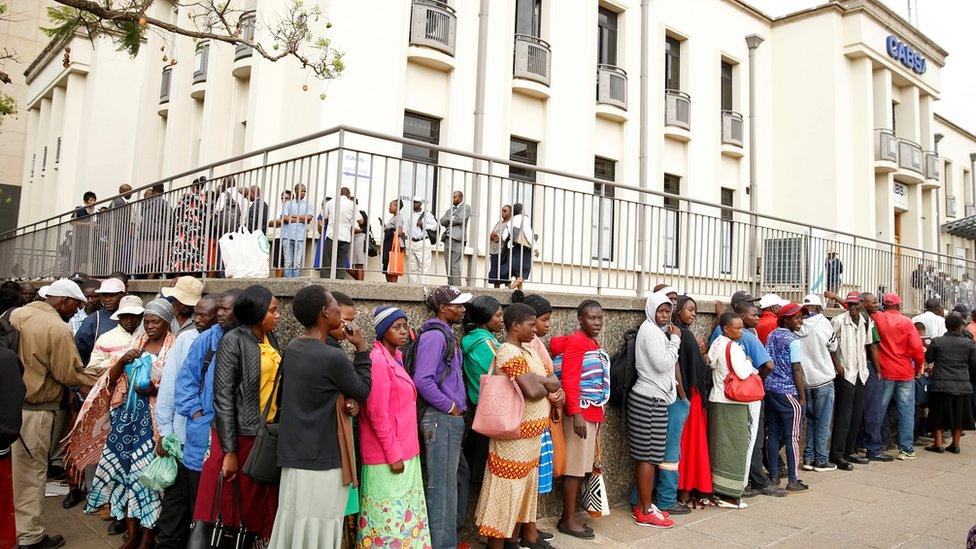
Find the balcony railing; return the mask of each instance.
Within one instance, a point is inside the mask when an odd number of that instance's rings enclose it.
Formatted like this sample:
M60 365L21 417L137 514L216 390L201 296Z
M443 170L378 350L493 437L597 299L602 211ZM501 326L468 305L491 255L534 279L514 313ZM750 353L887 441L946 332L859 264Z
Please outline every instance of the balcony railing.
M966 217L968 217L976 215L976 204L970 203L966 203L964 207L964 212Z
M207 75L209 56L209 51L210 45L208 41L197 42L195 54L195 62L192 83L195 84L201 83L206 81Z
M729 110L724 110L721 112L722 120L722 143L742 147L744 131L743 118L742 114Z
M949 217L956 217L957 213L956 198L952 196L946 196L946 215Z
M690 96L686 93L668 88L665 92L665 124L671 126L675 126L690 130Z
M627 110L627 74L624 70L612 65L600 64L597 71L597 103L612 105Z
M253 10L242 15L240 21L241 38L251 41L254 39L256 18ZM253 52L253 48L243 44L235 44L235 55L234 60L237 61L251 56Z
M924 155L925 163L925 175L926 179L939 180L940 178L940 158L934 151L925 151Z
M172 79L172 67L169 65L165 65L162 71L159 104L162 105L169 102Z
M446 2L435 0L413 0L410 30L410 45L428 47L442 52L453 57L455 50L457 20L455 10Z
M888 129L880 128L875 130L875 161L886 161L896 163L898 162L898 142L893 131Z
M527 35L515 34L514 65L513 77L521 78L538 82L547 86L550 84L551 48L547 42L539 38Z
M899 168L907 169L922 174L923 172L923 157L922 148L915 142L905 139L898 138L898 162Z

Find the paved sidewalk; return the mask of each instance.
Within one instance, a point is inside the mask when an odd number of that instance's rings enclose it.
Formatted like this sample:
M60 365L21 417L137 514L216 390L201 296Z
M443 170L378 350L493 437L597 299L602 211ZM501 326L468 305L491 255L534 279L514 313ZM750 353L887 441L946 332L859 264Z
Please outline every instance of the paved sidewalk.
M827 473L801 472L801 478L812 486L808 492L780 498L760 496L747 500L750 508L742 510L710 509L675 518L678 525L670 531L639 527L633 523L628 509L618 508L608 517L588 521L598 534L595 540L584 541L558 534L552 544L561 549L601 546L624 547L795 547L956 548L964 548L967 532L976 522L976 433L970 432L962 441L962 454L934 454L917 447L918 459L909 462L873 463L850 472L835 471ZM83 515L81 505L69 511L60 508L60 498L46 498L45 509L49 533L64 535L71 549L100 549L122 545L121 537L105 535L107 524L96 517ZM555 532L555 519L540 520L541 528Z

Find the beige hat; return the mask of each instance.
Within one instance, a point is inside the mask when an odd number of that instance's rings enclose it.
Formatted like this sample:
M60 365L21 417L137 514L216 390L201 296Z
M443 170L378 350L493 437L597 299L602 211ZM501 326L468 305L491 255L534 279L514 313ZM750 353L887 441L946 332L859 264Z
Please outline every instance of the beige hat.
M119 315L127 314L140 315L144 313L144 308L142 300L138 296L132 295L128 295L121 298L118 310L111 316L111 320L119 320Z
M195 306L201 297L204 285L201 281L191 276L182 276L177 278L174 286L161 289L161 294L165 297L172 297L184 305L189 306Z

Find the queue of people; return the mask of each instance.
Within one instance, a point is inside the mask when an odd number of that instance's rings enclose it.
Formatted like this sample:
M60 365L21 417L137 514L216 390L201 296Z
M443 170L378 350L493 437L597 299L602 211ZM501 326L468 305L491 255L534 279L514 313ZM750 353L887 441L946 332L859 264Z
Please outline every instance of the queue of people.
M7 320L18 339L0 357L4 397L0 467L10 467L11 509L0 508L0 540L15 539L20 547L49 548L64 545L63 537L48 532L40 507L59 441L64 440L63 468L72 490L62 503L104 516L111 532L123 535L122 547L186 547L218 527L233 530L246 547L463 547L470 489L478 492L473 525L489 547L552 547L553 534L537 528L538 498L561 484L563 511L555 527L564 535L593 540L595 531L578 517L581 504L593 517L602 514L590 497L600 487L601 433L611 399L611 378L623 404L633 475L632 516L638 526L671 528L675 517L702 507L744 508L754 494L782 497L809 490L799 471L823 472L896 459L883 449L896 441L900 460L916 459L913 445L919 436L932 435L928 451L960 453L959 436L973 425L976 344L959 311L943 316L945 334L923 342L919 327L900 312L899 296L865 294L827 295L846 309L829 321L817 294L796 305L771 294L758 299L742 291L732 296L730 312L719 304L710 343L696 337L697 302L662 284L646 299L645 318L631 342L612 357L599 340L607 318L600 302L585 299L576 310L577 330L549 337L553 307L544 296L515 291L509 304L444 285L427 292L428 318L414 335L405 310L385 304L373 310L374 341L368 344L349 296L312 284L297 291L288 314L270 289L258 284L206 296L198 279L182 276L147 303L128 292L122 275L89 285L63 278L41 289L37 297L9 282L0 289L0 329ZM146 470L163 458L175 458L174 475L162 486L146 481ZM918 423L913 384L923 377L931 380L925 422ZM282 315L292 314L304 331L285 345L276 336ZM898 418L898 434L887 433L882 423L889 404ZM69 418L64 437L51 437L60 415ZM83 311L86 316L74 335L69 322Z

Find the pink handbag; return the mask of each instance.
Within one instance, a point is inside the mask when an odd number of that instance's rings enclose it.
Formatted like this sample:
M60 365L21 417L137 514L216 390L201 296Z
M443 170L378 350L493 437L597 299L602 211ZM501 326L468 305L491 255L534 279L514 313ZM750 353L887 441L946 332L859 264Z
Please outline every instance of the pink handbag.
M480 387L479 400L472 426L473 430L491 439L509 440L520 438L524 409L524 399L520 388L515 380L506 375L495 375L495 361L493 361L490 371L480 377Z

